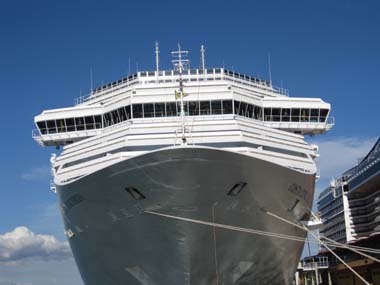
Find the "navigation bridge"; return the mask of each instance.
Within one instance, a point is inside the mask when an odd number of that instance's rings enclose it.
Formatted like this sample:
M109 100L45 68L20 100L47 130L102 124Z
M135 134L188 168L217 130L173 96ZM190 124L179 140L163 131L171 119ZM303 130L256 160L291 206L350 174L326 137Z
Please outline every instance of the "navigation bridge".
M334 118L330 117L330 105L318 98L289 98L287 90L273 87L270 82L241 74L223 68L195 69L184 70L182 77L184 91L186 95L184 99L184 108L186 124L186 130L196 137L195 132L203 132L207 129L217 131L217 122L229 120L235 122L234 127L219 123L221 133L240 136L244 134L244 128L237 126L241 124L267 127L303 135L311 135L323 133L331 129L334 124ZM89 96L77 98L75 107L48 110L35 117L37 129L33 131L33 138L43 146L61 146L111 131L120 126L137 129L145 124L154 125L155 134L160 134L159 128L165 128L165 134L170 133L171 140L162 143L171 145L178 128L178 116L180 116L180 102L174 96L180 77L178 71L170 70L168 71L150 71L137 73L97 88ZM193 142L202 143L201 139Z

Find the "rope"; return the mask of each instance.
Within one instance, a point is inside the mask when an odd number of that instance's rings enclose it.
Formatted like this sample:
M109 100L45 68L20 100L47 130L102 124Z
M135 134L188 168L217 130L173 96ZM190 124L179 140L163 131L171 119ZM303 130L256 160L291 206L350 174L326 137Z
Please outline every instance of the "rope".
M213 232L214 250L215 267L216 279L216 285L220 284L219 283L218 264L217 256L216 245L216 235L215 226L213 226ZM213 205L212 208L212 212L213 224L215 224L215 219L214 206L216 205Z
M214 227L215 232L215 227L253 234L278 238L295 241L301 242L305 243L305 239L293 236L276 233L250 229L222 224L187 218L171 215L159 213L151 211L144 211L145 213L163 217L195 223ZM310 234L332 254L341 262L361 280L367 285L371 285L364 278L353 269L342 259L335 253L330 249L328 245L339 247L347 248L353 250L349 247L335 242L324 242L315 235L311 230L307 229L304 225L302 226L287 220L272 213L263 209L262 210L267 214L286 223L290 224L305 231ZM375 261L380 262L379 260L371 256L365 254L359 251L354 251L362 255L367 256ZM214 220L214 211L213 213L213 222Z
M329 245L335 246L340 248L344 248L352 251L358 254L366 257L376 262L380 263L380 260L374 257L364 253L363 251L374 253L380 253L380 251L373 249L368 249L364 248L360 250L356 249L361 247L351 246L349 246L335 241L326 237L322 237L325 239L329 241ZM312 232L306 228L305 227L290 221L284 218L278 216L264 209L260 209L263 211L270 216L271 216L284 222L290 224L308 232ZM321 239L316 239L319 240Z
M311 231L309 231L305 226L305 230L309 232L311 232L309 233L315 237L313 238L315 238L320 241L323 246L331 253L341 262L362 281L367 285L370 285L370 283L366 281L363 277L352 268L341 258L335 253L322 241L316 237L316 235Z

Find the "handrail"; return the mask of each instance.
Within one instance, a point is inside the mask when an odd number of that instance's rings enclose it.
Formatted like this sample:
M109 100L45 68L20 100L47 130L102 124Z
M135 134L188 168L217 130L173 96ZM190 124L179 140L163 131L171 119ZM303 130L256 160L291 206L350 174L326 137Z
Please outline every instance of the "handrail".
M204 74L202 69L195 69L189 70L182 75L183 79L191 82L192 80L197 79L194 81L213 80L221 80L226 79L253 87L260 88L280 94L284 96L289 96L289 91L283 88L272 86L270 82L260 79L233 72L223 68L210 68ZM108 90L110 92L114 91L114 87L126 87L139 82L149 82L151 81L156 83L165 82L170 79L171 82L177 82L176 78L180 76L171 70L168 75L166 70L165 74L161 71L156 71L152 72L139 72L102 86L95 89L89 94L75 98L75 105L77 105L102 96L106 94L102 91ZM209 72L210 69L213 72Z

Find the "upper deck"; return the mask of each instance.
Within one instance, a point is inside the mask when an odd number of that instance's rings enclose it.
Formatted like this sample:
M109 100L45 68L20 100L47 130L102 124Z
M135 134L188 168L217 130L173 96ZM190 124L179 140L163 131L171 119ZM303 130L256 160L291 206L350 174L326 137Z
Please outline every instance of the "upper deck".
M206 81L216 81L225 80L260 90L261 90L263 96L289 96L288 90L272 86L269 81L242 74L223 68L210 68L208 69L193 69L185 70L182 75L182 81L185 83L190 83ZM92 104L100 101L98 99L105 99L107 95L121 89L124 89L139 84L145 85L150 84L176 83L178 85L180 78L178 71L172 70L167 70L165 71L141 71L131 75L101 86L96 88L88 95L79 97L75 99L75 105L84 104Z
M184 97L184 113L188 121L195 117L208 117L218 119L222 115L228 116L232 115L248 118L253 121L269 127L299 134L318 134L329 130L334 124L333 118L329 117L330 105L318 98L294 98L288 97L288 92L284 89L274 87L267 81L244 75L221 68L195 69L185 70L182 76L182 84L187 97ZM38 129L33 132L33 137L41 144L45 146L56 146L69 144L89 137L98 135L108 128L126 121L146 120L163 121L167 118L180 117L180 100L174 96L178 89L180 77L177 71L169 71L153 71L139 72L135 74L95 89L89 96L78 98L74 107L48 110L34 118Z

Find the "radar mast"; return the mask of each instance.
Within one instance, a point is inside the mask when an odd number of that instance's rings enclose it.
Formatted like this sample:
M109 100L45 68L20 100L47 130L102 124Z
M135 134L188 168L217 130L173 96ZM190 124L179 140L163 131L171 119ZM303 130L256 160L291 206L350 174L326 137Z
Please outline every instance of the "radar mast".
M187 57L189 52L187 51L181 50L181 46L178 42L178 51L172 51L171 53L174 58L172 61L173 66L175 71L178 71L179 75L179 92L176 91L175 95L176 99L180 98L180 115L181 121L182 145L186 145L187 141L185 133L185 120L184 103L183 99L185 95L183 91L183 81L182 77L183 71L188 69L190 62L190 60L185 58Z

